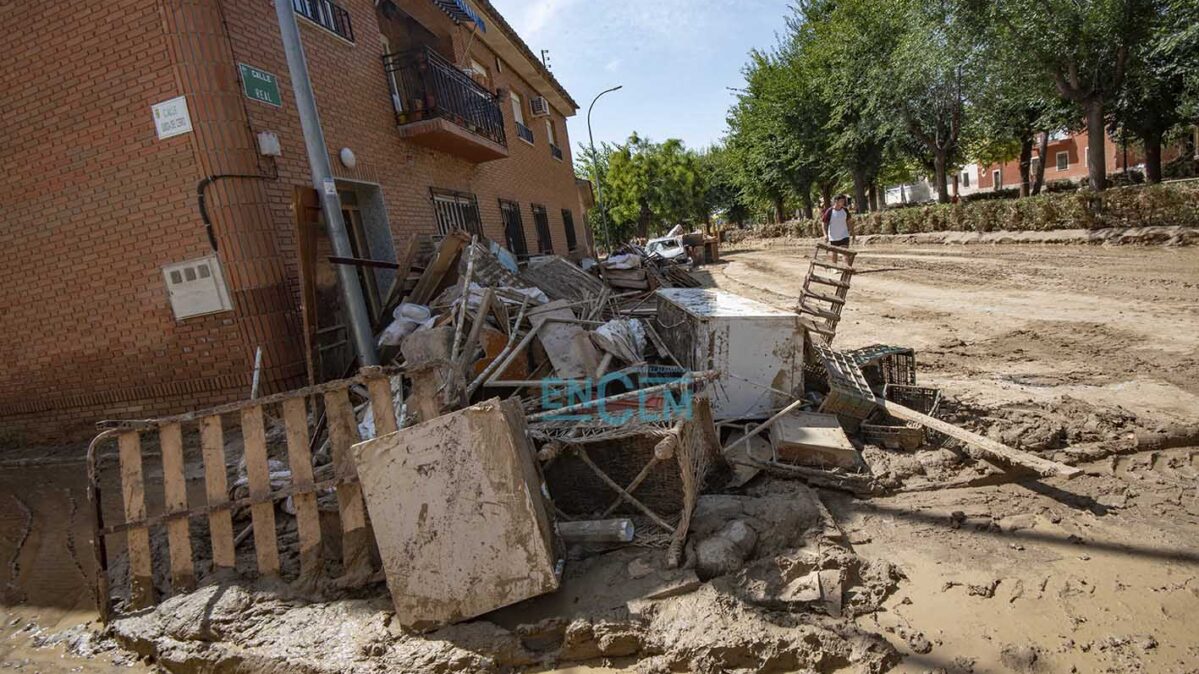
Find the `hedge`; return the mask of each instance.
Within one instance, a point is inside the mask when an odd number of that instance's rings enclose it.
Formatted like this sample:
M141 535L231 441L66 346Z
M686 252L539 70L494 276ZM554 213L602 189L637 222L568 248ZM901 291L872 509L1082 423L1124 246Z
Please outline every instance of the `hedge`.
M1043 194L1034 197L952 204L932 204L916 208L901 208L854 216L854 234L900 234L948 231L1041 231L1059 229L1098 229L1112 227L1174 226L1199 227L1199 182L1114 188L1097 193L1088 190ZM801 220L758 225L746 234L763 238L786 237L817 237L822 231L818 220Z

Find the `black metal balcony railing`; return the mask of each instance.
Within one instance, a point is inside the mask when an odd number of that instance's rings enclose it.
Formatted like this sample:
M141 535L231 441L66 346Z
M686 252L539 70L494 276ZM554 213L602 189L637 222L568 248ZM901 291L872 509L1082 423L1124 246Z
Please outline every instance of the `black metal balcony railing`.
M385 55L383 59L386 72L396 75L394 81L399 90L400 110L396 111L399 124L405 124L437 118L441 118L506 147L504 124L498 97L433 50L427 48Z
M530 143L534 143L534 138L532 130L517 120L516 126L518 137Z
M563 153L561 148L555 144L551 143L549 147L552 157L559 160L563 160Z
M328 30L353 43L354 37L350 15L347 11L330 0L292 0L294 10L299 14Z

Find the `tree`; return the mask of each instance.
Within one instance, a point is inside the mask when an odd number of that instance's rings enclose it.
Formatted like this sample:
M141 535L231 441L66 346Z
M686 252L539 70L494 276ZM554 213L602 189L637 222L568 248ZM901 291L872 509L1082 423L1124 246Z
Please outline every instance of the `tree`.
M732 153L725 144L716 144L697 154L697 161L701 177L702 191L701 199L703 215L706 223L710 223L710 216L716 212L722 212L728 220L735 223L740 229L752 211L744 196L737 179L737 166Z
M648 237L651 232L658 233L673 224L695 222L702 219L702 182L695 153L687 149L679 139L670 139L662 143L654 143L634 133L625 144L615 147L610 156L604 184L608 213L612 220L614 236L626 237L632 230L641 238Z
M579 143L575 158L575 176L589 181L596 190L597 197L602 193L606 194L610 187L606 181L607 172L614 146L601 141L601 145L593 150L590 146ZM592 240L609 244L609 235L613 234L611 241L621 241L611 230L611 218L607 211L607 204L597 199L597 204L586 213L586 224L592 232Z
M1130 134L1140 141L1145 153L1146 179L1155 184L1162 180L1162 139L1170 130L1189 119L1195 112L1187 110L1188 80L1193 92L1196 72L1199 68L1199 29L1195 28L1199 13L1196 4L1177 1L1163 4L1155 15L1150 37L1138 46L1138 54L1133 59L1114 107L1112 131Z
M1106 186L1105 135L1110 104L1119 93L1141 43L1146 37L1153 20L1155 0L1005 0L1001 2L971 0L975 9L989 14L996 27L995 37L999 48L1024 51L1038 72L1051 81L1062 98L1075 104L1083 114L1088 132L1088 169L1090 188L1099 191Z

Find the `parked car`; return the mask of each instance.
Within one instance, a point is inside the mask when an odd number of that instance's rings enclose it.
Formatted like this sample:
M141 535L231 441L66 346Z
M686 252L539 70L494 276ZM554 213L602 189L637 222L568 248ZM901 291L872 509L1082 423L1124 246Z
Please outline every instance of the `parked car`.
M648 256L662 259L669 262L680 264L689 264L691 261L683 244L682 236L667 236L649 240L645 246L645 250Z

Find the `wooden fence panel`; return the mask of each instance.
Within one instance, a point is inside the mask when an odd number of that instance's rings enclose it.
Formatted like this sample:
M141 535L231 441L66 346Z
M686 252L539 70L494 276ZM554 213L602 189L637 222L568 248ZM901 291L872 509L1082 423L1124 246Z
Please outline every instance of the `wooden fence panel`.
M188 509L182 430L180 423L171 423L161 427L159 434L162 457L164 481L165 511L169 514L185 513ZM178 517L166 521L169 547L172 588L176 594L189 592L195 588L196 583L188 517Z
M316 493L310 491L314 480L311 454L309 448L308 418L305 398L300 397L285 401L282 405L288 448L289 465L292 473L292 483L298 491L293 496L296 512L300 549L301 582L307 584L315 581L322 569L321 548L321 534Z
M366 527L365 508L361 488L357 481L357 470L349 448L360 439L355 415L348 396L348 390L343 388L324 393L334 469L339 479L353 479L336 487L342 528L342 550L346 584L351 585L370 576L370 534Z
M249 486L250 499L262 499L269 498L271 490L262 406L254 406L242 410L241 417L246 470ZM259 572L264 576L278 576L280 568L275 521L274 503L268 500L251 505L253 534Z
M119 457L124 513L127 521L137 521L146 519L146 512L140 436L137 431L122 433L119 437ZM142 526L127 530L126 537L129 564L130 604L135 610L153 605L155 599L148 528Z
M202 453L205 471L206 496L210 507L228 502L227 471L225 461L222 421L219 415L206 416L200 420ZM213 553L213 565L218 569L235 569L236 563L231 511L225 509L208 514Z

